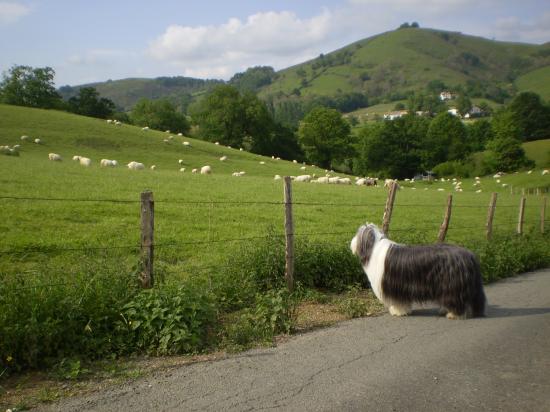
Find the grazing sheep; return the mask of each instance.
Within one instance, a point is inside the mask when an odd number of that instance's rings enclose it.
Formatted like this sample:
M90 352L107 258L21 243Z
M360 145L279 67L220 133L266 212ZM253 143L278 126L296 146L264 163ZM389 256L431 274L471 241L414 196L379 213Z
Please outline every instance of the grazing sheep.
M311 175L300 175L296 177L295 177L294 181L301 182L310 182L312 178Z
M501 183L500 179L496 179L496 183L498 184Z
M72 160L75 161L79 161L81 157L82 156L76 155L72 157Z
M205 166L204 166L200 169L200 173L204 175L213 173L212 172L211 166L207 165Z
M185 172L185 168L180 168L179 171L181 172Z
M352 185L351 184L351 179L349 178L339 178L337 183L340 184Z
M302 166L301 168L300 166L300 170L306 170L306 166Z
M156 170L156 165L153 165L149 168L153 171Z
M508 185L509 184L503 183L502 186L504 188L506 188Z
M437 191L444 191L446 190L442 188L438 188Z
M61 155L54 153L49 153L48 156L49 160L54 161L62 161L62 159Z
M548 169L544 169L541 173L541 175L548 175L550 173Z
M149 127L145 126L147 127L144 127L143 126L142 131L148 131L149 129Z
M366 181L366 186L377 186L377 178L367 178Z
M283 178L279 175L275 175L274 178L274 180L280 180Z
M391 188L392 183L393 184L397 185L398 190L399 188L399 187L397 179L385 179L384 186L384 188ZM443 182L443 179L442 180Z
M219 145L219 142L215 142L215 145Z
M239 148L239 151L243 151L243 148Z
M191 145L188 141L184 141L182 144L185 146L186 146L190 147Z
M221 156L219 160L223 162L227 160L227 156Z
M176 135L180 136L183 136L183 134L181 132Z
M80 165L87 167L89 167L91 164L91 159L84 157L80 157L79 161Z
M280 157L276 157L275 161L276 159L277 161L282 159Z
M296 165L297 161L298 160L293 160L293 164L294 162Z
M232 176L237 177L241 177L245 175L245 172L243 171L239 172L236 172L232 173Z
M195 169L192 169L192 173L195 173L193 174L198 173L198 169L197 168L193 168Z
M106 122L110 124L113 123L113 120L109 119L107 119Z
M22 140L20 141L26 141L30 140L30 137L26 135L22 135L20 139Z
M178 162L180 165L184 163L183 159L179 159Z
M482 190L480 189L475 192L476 193L482 193Z
M163 139L163 142L166 143L170 143L170 140L168 139Z
M15 150L19 150L21 147L21 145L17 144L15 145L14 145L12 149Z
M323 177L319 177L316 181L316 183L327 184L329 183L329 177L325 176Z
M265 165L265 161L260 161L259 164L264 165Z
M355 182L355 183L357 186L366 185L366 183L367 179L363 178L357 178Z
M338 182L340 178L338 177L329 177L328 179L328 183L331 184L338 184Z
M530 170L526 173L529 175L534 171Z
M114 167L118 166L118 162L116 160L102 159L101 158L101 162L99 164L100 166L105 167Z
M7 146L0 146L0 153L3 154L10 156L19 156L19 152L17 150L6 145Z
M37 144L41 144L42 142L40 138L36 138L35 140L34 138L34 143Z
M165 130L165 133L170 133L170 130Z
M142 170L145 168L143 164L138 162L132 161L126 166L131 170Z

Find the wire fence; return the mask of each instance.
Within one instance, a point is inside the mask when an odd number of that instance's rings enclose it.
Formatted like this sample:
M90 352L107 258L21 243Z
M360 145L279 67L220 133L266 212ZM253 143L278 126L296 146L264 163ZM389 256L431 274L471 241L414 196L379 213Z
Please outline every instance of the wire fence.
M133 253L141 253L142 265L144 258L144 250L150 251L152 263L153 249L158 250L182 249L207 245L266 241L274 237L282 239L297 238L315 238L331 236L349 236L355 233L349 230L323 231L297 231L293 229L284 233L272 233L268 235L202 239L181 241L154 242L152 232L150 242L144 245L142 232L142 241L138 244L101 245L91 246L66 246L44 245L0 250L0 257L12 257L23 258L39 254L47 256L66 253L86 253L112 251L127 251ZM416 208L443 209L442 204L426 203L407 203L399 202L395 205L381 202L326 202L251 200L197 200L175 199L158 199L154 203L178 205L194 205L200 207L207 205L216 206L252 207L260 205L306 208L310 207L351 208L395 208L399 209ZM488 227L501 229L509 232L515 225L521 235L525 223L535 227L539 225L542 233L548 221L545 217L546 197L542 206L534 204L523 205L525 210L541 209L540 219L526 219L520 210L519 219L509 219L495 223L487 221L484 225L470 224L455 226L451 225L444 230L452 233L470 231L483 235L483 231ZM141 205L143 213L144 200L101 198L74 198L15 196L3 195L0 199L4 201L98 203ZM425 220L416 225L391 228L391 232L404 233L425 233L436 232L442 228L441 222ZM481 204L452 204L452 210L468 209L468 216L484 217L489 207ZM72 283L55 282L48 284L21 286L21 288L66 286ZM220 269L220 265L189 265L190 269L199 270ZM498 204L493 208L511 211L518 208L518 204ZM33 272L22 272L17 275L29 275Z

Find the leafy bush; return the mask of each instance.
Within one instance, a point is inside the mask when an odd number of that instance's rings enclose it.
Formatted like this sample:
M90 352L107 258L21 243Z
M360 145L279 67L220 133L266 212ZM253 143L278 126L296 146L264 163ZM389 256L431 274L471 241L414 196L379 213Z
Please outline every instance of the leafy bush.
M437 165L433 168L433 172L438 176L445 177L450 176L454 176L467 177L471 176L473 171L474 167L473 163L470 163L458 161L447 161Z

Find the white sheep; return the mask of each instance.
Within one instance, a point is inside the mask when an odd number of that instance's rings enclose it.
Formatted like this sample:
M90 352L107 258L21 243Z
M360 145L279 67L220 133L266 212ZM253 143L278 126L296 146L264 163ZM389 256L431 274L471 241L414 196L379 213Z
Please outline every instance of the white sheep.
M190 142L186 141L185 140L182 144L185 146L190 147L191 146Z
M274 180L280 180L283 178L279 175L275 175L274 178Z
M101 159L100 163L100 167L116 167L118 164L119 163L115 160L105 159Z
M183 134L181 132L176 135L180 136L183 136Z
M306 170L306 166L302 166L301 168L300 166L300 170Z
M218 159L223 162L227 160L227 156L223 156Z
M265 161L260 161L259 164L264 165L265 165Z
M21 147L21 145L17 144L13 146L13 150L14 150L18 151Z
M73 161L79 161L81 157L82 156L76 155L75 154L72 158Z
M342 184L351 185L351 183L352 183L350 178L339 178L337 182L338 184Z
M338 177L329 177L328 179L328 183L331 184L338 184L338 182L340 178Z
M298 163L297 160L293 160L293 163L297 164Z
M91 159L84 157L80 157L79 161L80 165L87 167L89 167L91 164Z
M165 133L170 133L170 130L165 130Z
M438 188L437 191L441 191L441 192L446 190L442 188Z
M358 178L355 183L355 184L359 186L363 185L367 185L366 184L367 179L365 178Z
M121 126L122 124L122 122L118 121L116 121L115 124L117 126Z
M42 142L40 138L36 138L35 140L34 138L34 143L37 144L41 144Z
M22 135L20 139L22 140L20 141L28 141L30 139L29 136L25 135Z
M150 165L150 169L153 171L157 170L156 169L156 165L152 165L151 167Z
M106 122L110 124L113 123L113 120L109 119L107 119Z
M184 162L183 159L179 159L178 162L181 166Z
M142 128L142 131L147 131L150 129L148 128L150 127L146 126Z
M166 143L170 143L170 140L168 139L163 139L163 142Z
M54 153L49 153L48 156L49 160L54 161L62 161L62 159L61 155Z
M219 145L219 142L215 142L215 145Z
M200 173L204 175L213 173L212 172L211 166L207 165L205 166L204 166L200 169Z
M135 162L136 161L132 161L126 166L131 170L141 170L145 168L143 163Z
M243 151L243 148L239 148L239 151Z
M185 168L180 168L179 171L181 172L185 172Z
M232 173L232 176L237 177L241 177L245 175L245 172L243 171L239 171L241 172L236 172Z
M319 177L316 181L317 183L328 184L329 182L329 177L325 176L323 177Z
M296 177L295 177L294 181L301 182L310 182L312 178L311 175L300 175Z
M197 168L193 168L195 169L192 169L192 173L195 173L193 174L198 173L198 169Z
M534 171L530 170L526 173L529 175Z
M550 173L548 169L544 169L541 173L541 175L548 175Z
M6 145L7 146L0 146L0 153L10 156L19 156L19 152L17 150Z
M482 190L480 189L475 192L476 193L482 193Z

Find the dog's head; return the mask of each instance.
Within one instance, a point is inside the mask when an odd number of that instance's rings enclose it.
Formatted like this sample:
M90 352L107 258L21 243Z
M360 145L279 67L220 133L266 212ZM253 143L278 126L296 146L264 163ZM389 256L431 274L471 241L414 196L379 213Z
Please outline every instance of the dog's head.
M369 261L376 242L377 242L385 237L376 225L367 223L368 224L360 226L350 245L352 253L359 257L362 264L366 266Z

